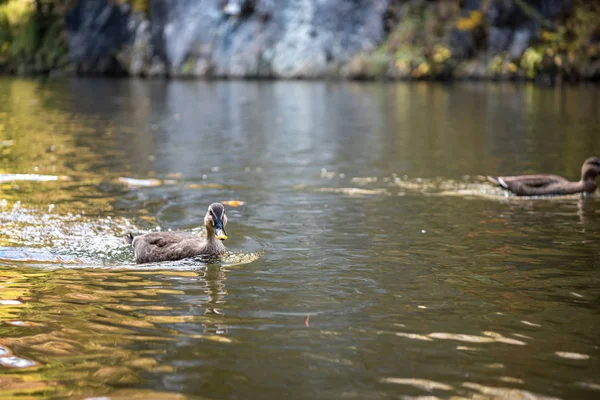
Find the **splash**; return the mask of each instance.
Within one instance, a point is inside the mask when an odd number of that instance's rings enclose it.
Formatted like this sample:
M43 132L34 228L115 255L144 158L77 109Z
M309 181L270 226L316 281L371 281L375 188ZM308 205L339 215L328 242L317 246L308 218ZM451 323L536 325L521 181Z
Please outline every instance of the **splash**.
M391 186L395 186L408 191L421 193L434 196L455 196L464 197L469 196L493 198L505 198L511 196L509 193L488 183L485 177L480 176L473 178L470 176L464 176L462 180L446 179L440 178L424 179L420 178L410 179L405 176L401 178L396 176L390 183Z
M119 237L125 232L138 229L130 221L124 218L94 218L88 217L83 214L71 214L61 215L52 213L54 206L50 205L47 212L22 206L18 201L11 206L5 201L1 201L0 206L0 223L3 228L0 234L0 260L11 263L75 265L104 265L127 260L129 256L127 248Z
M427 391L440 390L449 391L455 389L451 386L443 383L425 379L405 378L385 377L387 378L380 378L379 381L383 383L387 383L403 385L407 385Z

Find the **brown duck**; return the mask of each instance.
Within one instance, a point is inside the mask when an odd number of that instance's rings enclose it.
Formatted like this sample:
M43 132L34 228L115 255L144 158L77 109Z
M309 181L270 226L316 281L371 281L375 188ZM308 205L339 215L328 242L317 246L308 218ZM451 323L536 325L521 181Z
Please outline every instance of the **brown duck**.
M572 182L560 176L543 174L539 175L505 176L507 177L487 177L489 181L519 196L559 195L565 195L579 193L593 193L597 187L595 179L600 173L600 158L596 157L592 157L585 160L581 169L581 180L577 182Z
M130 234L125 237L125 241L132 245L136 263L143 263L167 261L173 261L200 255L211 256L219 256L225 254L226 248L221 242L227 238L224 228L227 223L227 219L223 205L219 203L214 203L209 206L204 219L207 235L206 239L201 238L195 234L186 232L154 232L134 237Z

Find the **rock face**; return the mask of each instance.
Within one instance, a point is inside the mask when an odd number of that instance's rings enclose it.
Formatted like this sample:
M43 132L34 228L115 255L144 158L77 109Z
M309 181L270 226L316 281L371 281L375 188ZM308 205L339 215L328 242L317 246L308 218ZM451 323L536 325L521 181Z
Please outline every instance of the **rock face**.
M416 76L439 69L438 75L452 74L451 68L461 62L467 64L465 76L484 77L489 69L489 59L501 54L503 60L518 60L532 44L542 29L553 30L557 22L566 16L576 0L442 0L438 2L423 0L147 0L148 14L134 13L120 0L78 0L66 17L71 58L80 73L125 74L138 76L277 78L313 78L331 76L367 77L384 75L389 77ZM435 44L433 51L424 44L413 43L417 61L395 59L400 53L386 45L388 55L378 51L373 58L366 59L354 56L373 52L389 37L397 48L402 45L392 35L413 17L398 10L435 8L448 9L468 27L449 29L446 37L424 41ZM422 57L433 57L433 64L425 65ZM416 62L419 69L415 75L411 65ZM535 71L537 60L533 58L531 71Z
M175 76L258 77L318 77L333 73L358 52L373 50L383 39L383 16L389 0L231 0L227 1L205 0L149 0L150 21L142 20L124 7L105 0L80 0L67 17L71 56L81 72L114 72L122 69L133 75L159 75L165 73Z
M90 73L107 74L122 73L123 69L115 56L118 50L122 48L132 37L131 32L128 26L130 16L126 9L111 4L103 0L83 0L77 2L73 8L66 14L65 21L69 44L70 59L76 64L79 73Z

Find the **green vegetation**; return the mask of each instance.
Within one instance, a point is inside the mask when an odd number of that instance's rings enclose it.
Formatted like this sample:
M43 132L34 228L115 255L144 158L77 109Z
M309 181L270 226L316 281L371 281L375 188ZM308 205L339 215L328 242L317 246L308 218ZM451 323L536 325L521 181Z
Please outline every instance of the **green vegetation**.
M68 1L62 1L38 0L34 1L20 0L5 0L0 2L0 70L7 72L32 73L47 72L51 70L64 67L68 61L68 48L64 34L63 19L64 11Z
M448 39L459 14L459 6L457 1L432 3L413 1L409 1L390 7L389 12L394 25L387 39L374 54L360 56L361 62L354 61L354 68L351 68L351 74L369 78L383 77L424 79L430 77L442 77L451 75L456 65L448 44ZM375 63L379 68L370 68Z
M516 6L520 8L523 14L537 23L540 27L537 35L521 55L515 58L505 51L493 53L489 42L490 26L485 14L487 3L482 1L482 9L468 12L460 9L460 0L435 2L409 1L392 2L389 12L394 18L392 28L385 42L373 53L359 55L351 64L349 71L350 76L368 78L439 79L464 78L516 79L536 80L546 78L561 80L600 78L600 3L581 0L574 0L571 8L555 21L545 20L539 12L523 0L515 0Z
M66 68L69 63L68 46L64 24L64 16L68 9L73 6L75 0L0 0L0 72L24 74L45 73ZM149 14L149 0L118 0L119 3L128 3L134 12Z

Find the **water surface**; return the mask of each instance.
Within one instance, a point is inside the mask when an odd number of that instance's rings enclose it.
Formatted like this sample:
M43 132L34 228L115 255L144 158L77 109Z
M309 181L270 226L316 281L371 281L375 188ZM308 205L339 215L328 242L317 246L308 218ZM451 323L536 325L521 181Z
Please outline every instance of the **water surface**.
M474 398L597 398L600 394L600 201L597 196L536 199L516 199L489 185L482 175L551 172L577 179L583 159L599 154L600 98L596 87L539 88L532 86L476 84L372 84L285 82L176 82L121 80L0 80L0 87L0 397L215 398L409 398L423 396ZM227 206L230 255L218 262L195 260L137 266L129 249L119 240L121 235L159 229L199 230L208 204L226 199L246 202L238 207Z

